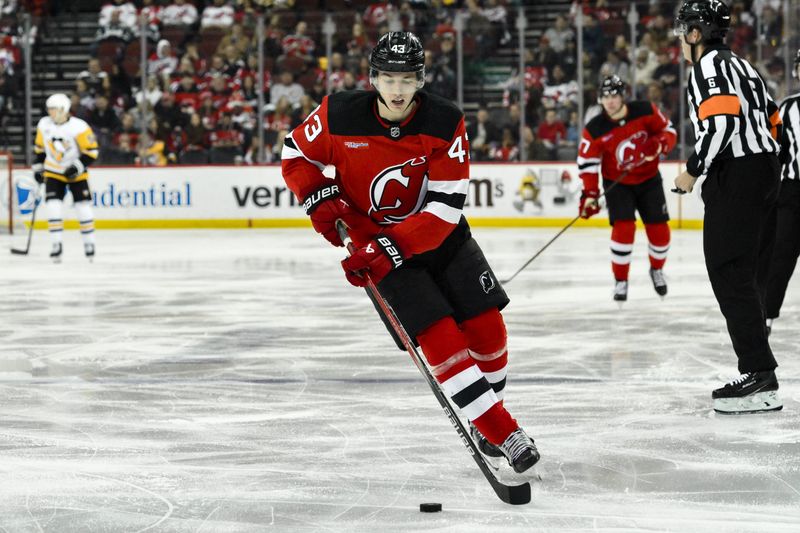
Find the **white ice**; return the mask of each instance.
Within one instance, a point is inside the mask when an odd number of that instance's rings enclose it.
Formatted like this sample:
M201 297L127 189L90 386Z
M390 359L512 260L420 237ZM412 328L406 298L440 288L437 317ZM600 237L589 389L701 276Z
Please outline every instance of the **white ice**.
M613 303L607 229L572 229L506 287L513 301L506 311L511 359L506 405L539 444L542 458L531 504L514 508L499 501L477 469L406 353L396 349L364 294L346 283L337 262L344 256L309 229L228 231L99 231L97 260L91 265L82 256L78 232L66 232L64 263L50 264L46 232L36 232L30 256L0 255L0 532L384 532L435 531L462 532L547 531L800 532L800 282L793 280L772 337L784 405L783 412L736 417L717 415L711 410L710 391L736 374L736 359L704 270L699 231L675 231L667 268L669 295L661 302L650 285L643 231L637 232L629 300L621 310ZM475 229L475 234L501 279L511 274L557 231L549 229ZM444 512L426 515L417 510L421 502L442 502Z

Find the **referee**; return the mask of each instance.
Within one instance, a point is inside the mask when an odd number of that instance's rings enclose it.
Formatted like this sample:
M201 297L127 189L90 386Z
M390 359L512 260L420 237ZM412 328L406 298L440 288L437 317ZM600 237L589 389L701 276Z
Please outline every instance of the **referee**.
M676 192L690 192L699 178L705 207L703 241L706 266L712 288L726 321L741 375L712 393L715 411L728 414L777 410L783 407L777 393L778 385L774 370L777 364L768 342L763 301L768 264L775 238L775 208L780 180L780 166L778 161L780 120L777 107L767 92L763 79L750 64L733 53L722 41L730 26L730 10L722 0L684 0L676 18L674 32L680 38L684 57L693 65L689 73L687 91L690 115L695 133L695 150L687 160L687 169L675 179Z
M771 329L773 320L778 318L788 285L795 268L800 250L800 92L785 98L780 107L780 114L783 124L783 133L781 144L782 179L777 207L777 225L775 246L770 264L765 301L768 333ZM800 50L798 50L794 62L794 76L800 76Z

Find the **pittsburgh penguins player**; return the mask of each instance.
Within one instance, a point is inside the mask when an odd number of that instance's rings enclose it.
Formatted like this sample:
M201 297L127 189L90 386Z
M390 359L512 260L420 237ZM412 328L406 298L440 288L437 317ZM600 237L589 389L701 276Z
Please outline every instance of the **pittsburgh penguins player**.
M58 93L51 95L46 101L47 115L38 122L34 148L35 158L33 168L35 178L40 183L45 181L46 199L45 205L52 245L50 256L54 262L60 262L62 256L63 214L63 202L67 188L71 192L77 213L86 256L91 261L95 254L95 243L93 211L91 205L92 197L88 182L88 166L98 158L98 145L91 127L83 120L70 115L71 101L65 94Z

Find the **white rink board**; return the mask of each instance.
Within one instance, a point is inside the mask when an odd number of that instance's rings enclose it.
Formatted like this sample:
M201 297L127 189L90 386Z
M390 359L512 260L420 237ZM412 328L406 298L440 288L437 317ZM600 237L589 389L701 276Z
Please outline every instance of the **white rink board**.
M192 167L101 167L90 169L90 185L94 196L95 216L100 228L104 221L112 222L104 227L135 227L137 222L147 222L147 227L158 227L161 221L165 227L221 226L237 227L281 225L294 226L307 224L307 218L281 177L279 165L255 167L204 166ZM471 181L465 213L473 225L511 226L546 225L560 225L575 216L581 184L575 163L534 163L520 164L471 164ZM702 204L694 197L680 197L668 191L680 169L680 163L668 162L661 165L669 211L673 220L697 222L702 219ZM514 204L518 197L517 193L524 176L532 171L539 185L539 205L529 202L523 203L521 212ZM589 225L606 225L606 217L598 216L589 221ZM66 220L75 220L74 210L67 209ZM563 197L564 203L555 203L555 197ZM568 175L570 179L562 181L562 175Z

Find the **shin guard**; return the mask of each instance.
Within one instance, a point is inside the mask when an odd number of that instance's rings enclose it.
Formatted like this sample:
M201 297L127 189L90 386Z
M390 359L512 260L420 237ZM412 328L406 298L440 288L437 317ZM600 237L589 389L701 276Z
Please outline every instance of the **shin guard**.
M496 307L471 319L465 320L460 326L467 339L469 354L479 367L497 395L498 399L502 402L506 383L508 358L507 343L507 333L502 316Z
M508 435L518 427L515 421L500 403L492 387L469 353L466 337L451 317L447 317L434 323L417 336L417 340L431 368L432 374L441 385L443 390L468 420L472 422L489 441L496 444L502 443Z
M646 224L645 227L649 243L648 250L651 268L655 270L659 270L663 268L667 258L667 254L670 244L670 228L666 222L652 224Z
M635 234L635 221L631 220L616 220L613 225L610 245L611 253L612 270L614 277L617 281L621 281L628 280L629 271Z

